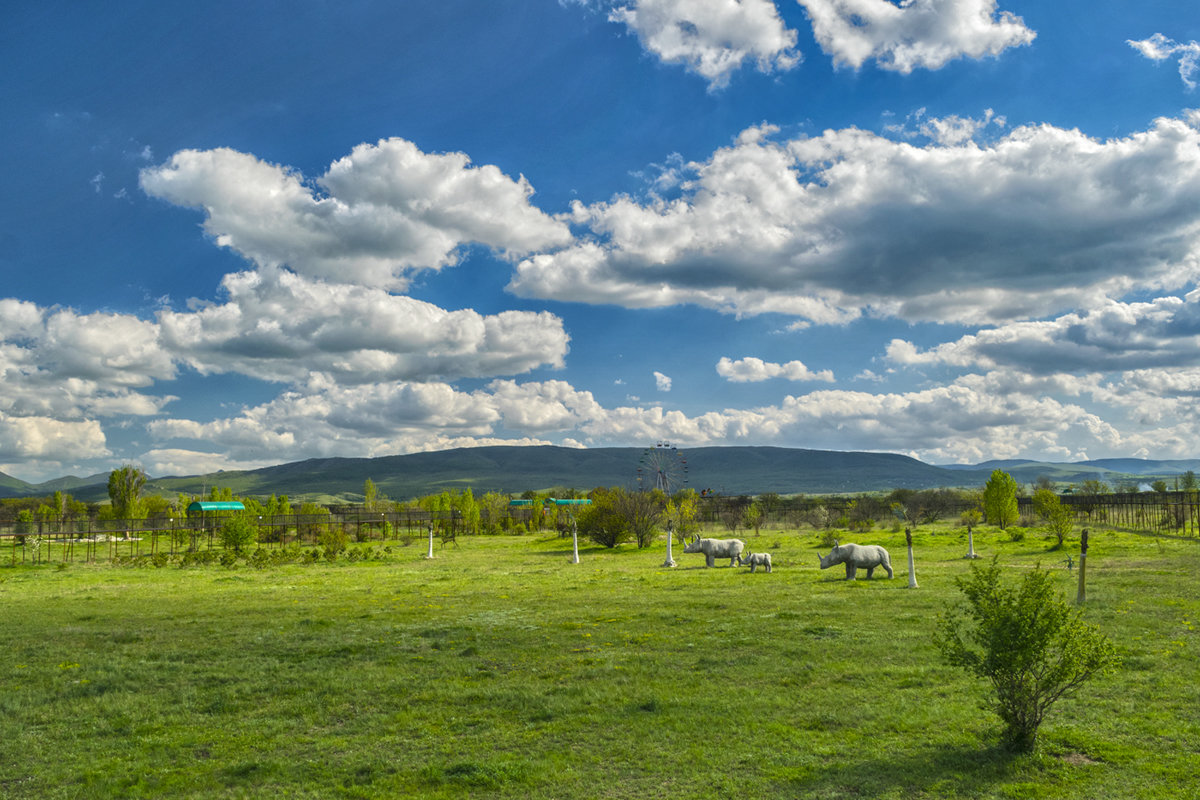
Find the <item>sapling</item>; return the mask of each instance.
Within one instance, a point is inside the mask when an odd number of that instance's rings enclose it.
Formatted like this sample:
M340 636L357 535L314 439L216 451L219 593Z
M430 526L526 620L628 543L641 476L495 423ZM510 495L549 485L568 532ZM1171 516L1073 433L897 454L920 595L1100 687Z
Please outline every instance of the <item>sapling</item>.
M988 680L996 694L990 706L1003 722L1002 742L1011 750L1028 753L1036 747L1038 727L1055 701L1074 692L1089 678L1109 672L1119 663L1113 643L1095 627L1083 621L1079 611L1071 608L1054 589L1050 573L1038 568L1024 575L1017 587L1001 586L1000 569L994 560L987 568L972 564L970 574L955 580L966 599L966 608L950 606L944 611L935 641L946 661Z

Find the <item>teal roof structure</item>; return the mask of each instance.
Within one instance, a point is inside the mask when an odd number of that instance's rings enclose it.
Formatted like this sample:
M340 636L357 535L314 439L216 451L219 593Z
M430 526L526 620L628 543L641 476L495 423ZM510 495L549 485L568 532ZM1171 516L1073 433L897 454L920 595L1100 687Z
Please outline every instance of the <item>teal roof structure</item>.
M244 503L239 501L195 501L190 504L187 509L188 513L215 511L245 510Z

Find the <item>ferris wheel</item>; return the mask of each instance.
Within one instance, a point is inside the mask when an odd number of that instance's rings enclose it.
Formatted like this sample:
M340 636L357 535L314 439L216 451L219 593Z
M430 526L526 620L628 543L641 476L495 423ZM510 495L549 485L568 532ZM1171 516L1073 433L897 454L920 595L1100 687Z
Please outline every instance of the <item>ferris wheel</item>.
M688 467L686 458L670 442L661 442L644 450L640 459L637 472L639 488L644 490L660 489L668 496L686 487L688 482Z

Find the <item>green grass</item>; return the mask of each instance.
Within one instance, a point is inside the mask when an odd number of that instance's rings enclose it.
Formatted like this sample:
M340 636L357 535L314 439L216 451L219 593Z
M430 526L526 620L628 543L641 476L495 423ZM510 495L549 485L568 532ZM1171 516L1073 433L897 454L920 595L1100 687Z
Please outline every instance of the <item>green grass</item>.
M959 596L952 579L968 569L961 530L915 533L919 589L909 589L903 533L877 531L841 537L888 546L897 577L845 583L841 568L817 569L818 534L772 531L744 536L752 550L773 552L774 573L703 567L703 557L674 550L679 569L663 569L664 544L647 551L582 549L582 564L569 565L570 539L539 537L474 537L425 561L422 543L395 548L388 560L278 567L122 568L78 564L0 567L0 798L486 797L507 798L1158 798L1200 792L1200 674L1195 627L1200 624L1200 543L1093 531L1089 556L1087 618L1113 638L1126 660L1121 670L1057 705L1043 727L1039 754L1015 758L998 749L999 721L981 707L987 688L941 662L930 638L939 612ZM976 550L1014 570L1051 567L1069 599L1075 597L1076 577L1038 533L1018 542L986 529L975 536Z

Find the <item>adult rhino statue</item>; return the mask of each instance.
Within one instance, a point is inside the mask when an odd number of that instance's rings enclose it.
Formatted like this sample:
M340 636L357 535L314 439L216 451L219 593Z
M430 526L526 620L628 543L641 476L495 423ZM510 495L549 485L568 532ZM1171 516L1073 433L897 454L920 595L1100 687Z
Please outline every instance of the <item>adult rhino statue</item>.
M818 556L821 570L840 564L845 564L846 580L855 580L857 568L866 568L867 578L871 580L875 567L882 567L886 570L888 578L892 578L893 574L888 551L880 545L860 545L852 543L841 545L835 540L835 545L828 556Z
M730 558L730 567L734 566L745 546L743 541L736 539L725 540L708 538L695 538L684 547L684 553L703 553L706 557L706 567L713 567L715 558Z

